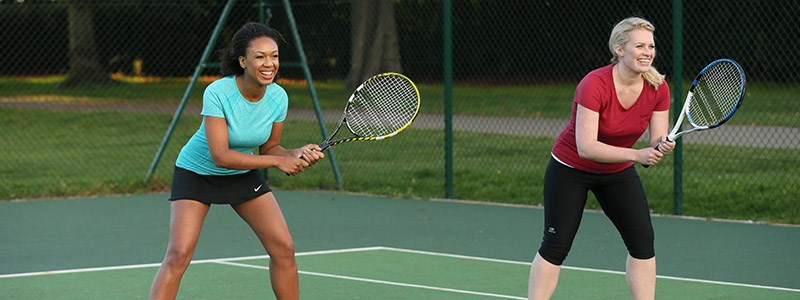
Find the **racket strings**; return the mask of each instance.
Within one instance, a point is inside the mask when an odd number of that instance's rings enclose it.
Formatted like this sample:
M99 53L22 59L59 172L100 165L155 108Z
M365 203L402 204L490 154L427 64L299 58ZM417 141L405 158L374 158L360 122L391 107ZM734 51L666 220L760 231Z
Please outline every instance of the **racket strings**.
M729 118L732 112L736 109L740 99L744 81L738 68L733 63L718 63L707 69L695 88L688 113L692 122L698 126L708 126L717 125Z
M409 124L416 115L419 103L417 93L412 83L400 76L381 76L368 81L355 95L352 103L347 107L346 116L348 126L353 133L365 137L378 137L390 135L400 130Z

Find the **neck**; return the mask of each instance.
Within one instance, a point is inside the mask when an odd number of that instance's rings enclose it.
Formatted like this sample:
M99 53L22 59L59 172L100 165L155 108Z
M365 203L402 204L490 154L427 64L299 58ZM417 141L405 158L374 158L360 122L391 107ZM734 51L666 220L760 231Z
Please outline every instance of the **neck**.
M244 75L236 75L236 81L241 93L247 100L252 101L257 101L261 99L264 95L266 90L266 86L262 86L257 83L249 82Z
M617 63L614 67L614 71L613 74L615 79L620 83L626 85L633 85L640 84L643 80L642 75L639 73L633 72L629 69L625 68L621 63Z

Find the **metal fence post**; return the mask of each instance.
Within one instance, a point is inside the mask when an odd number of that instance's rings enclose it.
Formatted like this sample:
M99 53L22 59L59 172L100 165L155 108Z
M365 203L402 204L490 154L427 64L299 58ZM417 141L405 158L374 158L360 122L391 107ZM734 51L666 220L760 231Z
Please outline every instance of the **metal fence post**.
M443 4L443 33L444 51L443 55L444 79L444 111L445 139L444 152L445 178L445 198L449 199L453 197L453 177L452 116L452 23L452 4L451 0L445 0Z
M682 98L683 96L683 87L682 89L683 77L682 42L683 38L683 19L682 0L673 0L673 50L674 54L673 59L673 77L672 96L674 100L673 107L673 116L680 115L683 104ZM682 154L683 143L680 138L676 143L676 147L673 152L674 157L673 192L673 214L682 216L683 212L682 201L683 203L682 168L683 163Z

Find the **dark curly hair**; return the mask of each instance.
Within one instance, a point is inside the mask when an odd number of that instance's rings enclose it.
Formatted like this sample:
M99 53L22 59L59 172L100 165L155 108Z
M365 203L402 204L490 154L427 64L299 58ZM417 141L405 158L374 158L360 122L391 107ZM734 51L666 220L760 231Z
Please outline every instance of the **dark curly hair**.
M254 22L250 22L243 25L233 36L228 46L220 51L220 71L223 76L238 75L243 74L244 70L240 65L238 60L240 56L246 56L246 50L252 40L262 37L266 37L270 38L279 44L284 40L280 33L276 30L264 24Z

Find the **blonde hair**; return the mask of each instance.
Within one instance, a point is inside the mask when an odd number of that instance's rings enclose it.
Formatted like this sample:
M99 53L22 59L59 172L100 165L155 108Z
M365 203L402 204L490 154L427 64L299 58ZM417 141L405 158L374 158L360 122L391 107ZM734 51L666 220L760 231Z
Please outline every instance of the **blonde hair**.
M644 19L636 17L629 17L616 24L611 33L608 44L609 49L612 54L611 63L615 64L619 62L619 58L616 53L615 48L617 46L623 47L629 40L629 32L636 29L644 29L654 33L655 27L648 21ZM646 81L656 89L662 84L665 76L659 72L651 65L649 71L642 74L643 79Z

